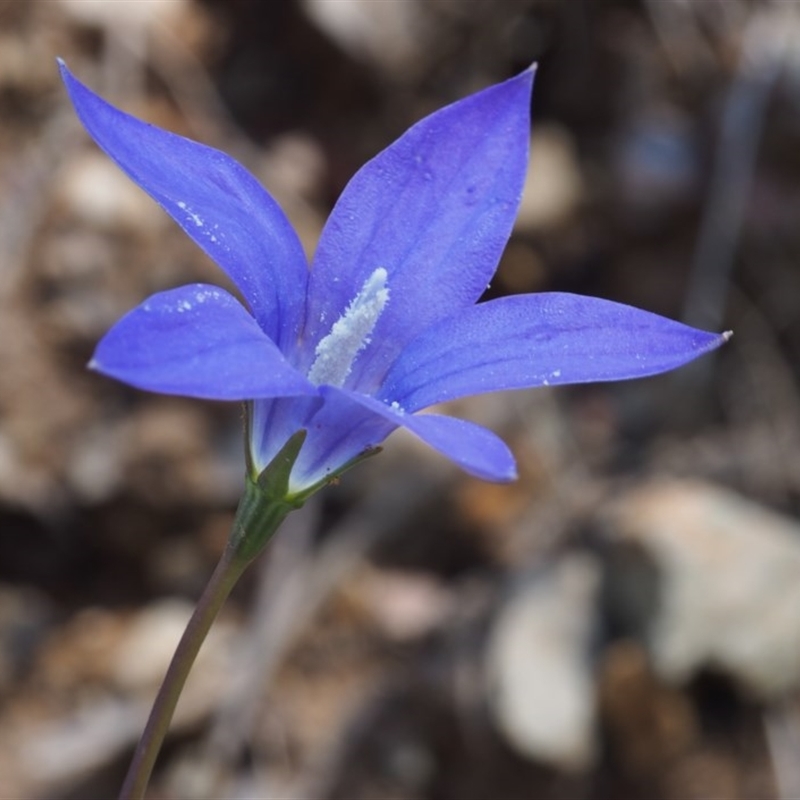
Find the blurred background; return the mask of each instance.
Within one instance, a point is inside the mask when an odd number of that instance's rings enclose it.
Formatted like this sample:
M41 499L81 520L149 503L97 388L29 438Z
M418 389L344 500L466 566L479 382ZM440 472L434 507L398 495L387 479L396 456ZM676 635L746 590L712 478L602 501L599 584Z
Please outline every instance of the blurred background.
M677 373L628 384L581 386L472 398L446 408L501 433L519 458L520 481L501 487L472 480L411 439L395 433L381 456L352 472L294 516L233 595L197 664L151 785L151 798L293 798L379 800L800 798L800 386L800 7L797 3L714 0L3 0L0 4L0 796L22 800L114 797L174 645L227 537L243 476L241 408L140 393L84 369L96 342L118 317L153 292L193 281L224 283L224 277L155 205L102 155L79 128L57 77L56 55L97 92L144 119L226 150L244 162L280 201L311 253L326 215L353 171L423 115L538 62L530 176L515 232L486 297L556 289L606 297L736 336L722 350Z

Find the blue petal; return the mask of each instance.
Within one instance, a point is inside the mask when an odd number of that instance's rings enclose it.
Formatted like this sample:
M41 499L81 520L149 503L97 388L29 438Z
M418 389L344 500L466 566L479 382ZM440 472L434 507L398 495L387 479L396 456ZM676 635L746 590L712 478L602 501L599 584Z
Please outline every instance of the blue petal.
M302 316L307 278L307 264L298 238L279 206L250 173L234 160L221 152L145 123L114 108L74 78L64 64L60 63L63 78L77 113L86 129L98 144L136 183L153 197L200 247L230 276L250 306L263 330L284 348L296 340Z
M99 343L90 366L100 372L136 387L157 392L220 400L242 400L251 398L316 394L316 388L286 362L274 343L268 338L245 308L229 293L217 287L201 284L194 284L156 294L123 317Z
M311 272L305 334L306 358L310 363L314 349L377 267L388 271L389 301L373 333L370 345L363 350L346 385L366 391L376 387L389 364L409 341L431 323L477 301L491 279L514 222L526 172L530 127L530 100L533 72L528 72L466 98L423 119L360 170L349 183L335 207L322 234Z
M388 402L395 401L407 411L414 411L439 402L478 393L537 386L637 378L660 373L682 365L722 344L726 336L703 332L649 312L602 299L559 293L545 293L509 297L483 303L432 326L407 347L391 368L379 393Z
M254 400L251 407L249 433L249 445L251 458L257 472L261 472L276 456L291 436L301 429L310 431L302 450L310 449L309 441L312 437L310 430L310 421L314 414L323 405L323 397L318 396L298 398L271 398ZM298 487L292 487L293 491Z
M359 393L322 385L319 398L306 398L257 400L253 404L250 448L254 463L259 472L272 460L291 435L301 429L307 430L307 437L292 471L289 491L299 492L321 481L367 450L377 447L398 427L405 427L469 473L484 479L503 482L516 478L515 460L503 441L487 430L464 420L430 414L412 416Z
M253 402L250 446L252 459L257 471L263 470L277 454L289 438L300 429L307 430L307 436L291 474L290 492L299 492L325 479L366 450L377 447L397 425L352 402L349 398L326 387L321 387L321 397L265 400Z
M461 419L433 414L412 415L395 407L389 406L371 397L350 391L324 387L323 392L341 394L391 423L393 427L404 427L470 474L482 479L497 482L507 482L516 479L517 475L514 457L504 442L489 430L470 422Z

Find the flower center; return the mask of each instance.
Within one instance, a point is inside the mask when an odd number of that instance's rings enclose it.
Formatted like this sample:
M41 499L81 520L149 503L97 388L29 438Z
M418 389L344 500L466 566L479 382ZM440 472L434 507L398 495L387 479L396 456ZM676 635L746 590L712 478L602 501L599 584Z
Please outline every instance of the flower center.
M350 303L344 313L333 325L329 334L320 340L315 350L315 359L308 374L309 381L317 385L323 384L341 387L349 374L358 353L369 344L371 334L389 298L389 291L386 284L388 276L386 269L378 267L365 282L361 290Z

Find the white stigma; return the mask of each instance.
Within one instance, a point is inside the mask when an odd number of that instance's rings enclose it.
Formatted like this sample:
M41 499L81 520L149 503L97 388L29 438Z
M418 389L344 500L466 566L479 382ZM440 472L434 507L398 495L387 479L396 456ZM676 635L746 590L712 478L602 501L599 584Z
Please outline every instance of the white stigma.
M317 385L323 384L341 387L349 374L358 353L369 344L371 334L389 298L389 291L386 285L388 277L386 269L378 267L365 282L361 290L350 303L344 313L333 325L329 334L319 341L315 351L315 360L308 374L309 381Z

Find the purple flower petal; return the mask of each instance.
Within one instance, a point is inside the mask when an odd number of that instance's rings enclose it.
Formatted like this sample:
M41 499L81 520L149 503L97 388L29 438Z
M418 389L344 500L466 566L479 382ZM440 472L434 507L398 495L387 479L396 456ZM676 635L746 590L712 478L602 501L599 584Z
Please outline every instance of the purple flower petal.
M264 331L284 348L297 339L303 312L307 277L307 263L298 238L279 206L248 171L224 153L145 123L113 107L74 78L64 64L60 63L61 73L76 111L84 126L97 143L136 183L153 197L215 262L226 271L242 293Z
M314 438L309 423L314 414L324 403L322 395L312 397L282 398L284 397L257 399L252 402L249 421L250 425L249 440L251 457L257 472L261 472L275 457L291 436L301 429L307 429L308 435L300 454L314 446L309 440ZM296 464L292 474L297 472Z
M257 397L312 395L318 390L287 363L277 348L238 300L220 288L203 284L195 284L156 294L123 317L99 343L90 366L98 371L139 388L163 393L222 400L242 400Z
M388 402L395 401L409 413L442 401L485 392L549 385L639 378L673 369L722 344L726 336L703 332L649 312L602 299L559 293L544 293L503 298L474 306L429 328L405 349L388 373L378 394Z
M530 131L530 100L533 72L527 72L466 98L426 117L361 169L349 183L335 207L322 234L310 277L305 334L306 358L310 362L315 347L377 268L388 270L389 301L373 332L371 344L363 350L346 385L366 391L375 388L383 373L405 344L431 323L475 302L489 283L508 238L519 205L526 169Z
M259 452L258 463L267 462L293 433L302 428L307 429L307 437L292 470L290 490L300 490L325 479L344 465L363 453L380 445L398 424L393 418L375 414L373 410L353 401L351 396L331 387L321 386L319 392L324 401L320 404L318 399L291 400L259 401L259 405L271 407L267 424L263 429L267 434L266 443L270 452Z
M459 466L468 473L482 479L498 482L513 481L517 476L515 460L507 445L497 436L485 428L461 419L433 414L409 414L360 393L325 387L324 392L345 395L356 403L392 423L394 427L404 427Z

